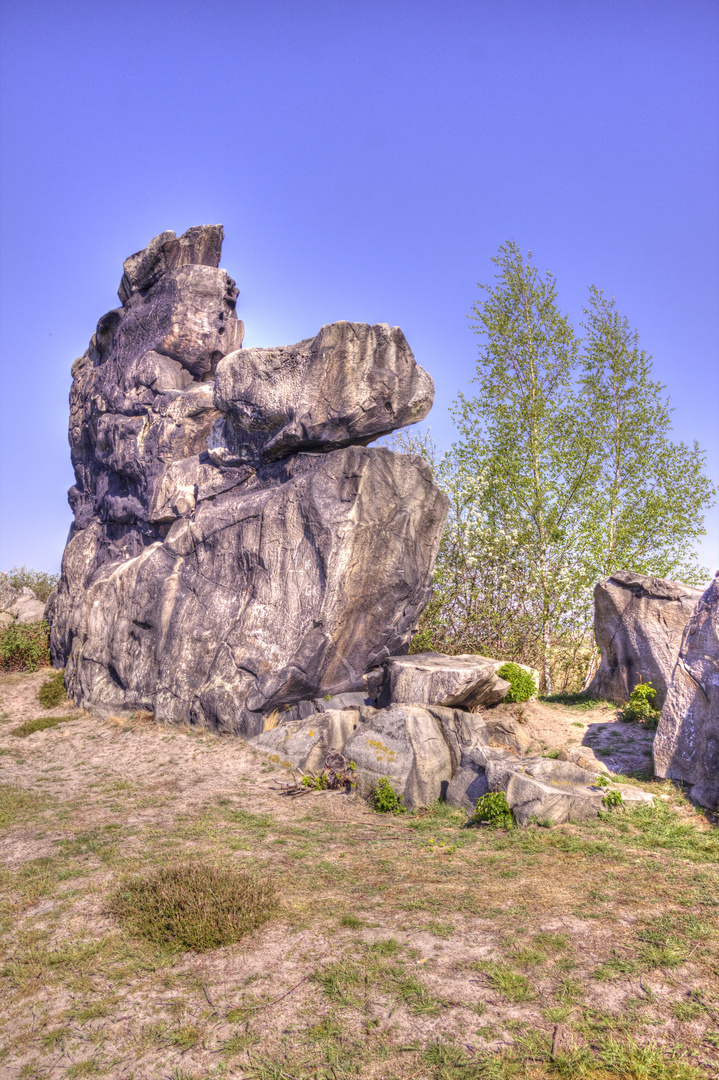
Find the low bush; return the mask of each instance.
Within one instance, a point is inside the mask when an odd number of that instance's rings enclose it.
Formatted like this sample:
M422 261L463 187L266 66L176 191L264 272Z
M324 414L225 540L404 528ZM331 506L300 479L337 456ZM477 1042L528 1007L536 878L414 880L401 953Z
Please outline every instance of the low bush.
M402 814L406 809L402 804L400 799L387 777L381 777L378 781L371 797L372 805L375 811L382 813Z
M61 670L48 677L42 684L38 692L38 699L40 703L44 708L49 709L54 708L61 704L66 698L66 692L64 678L64 671Z
M8 574L9 585L18 590L24 587L30 588L41 602L47 601L50 594L58 583L59 579L57 575L52 575L42 572L30 570L23 565L12 569Z
M514 819L512 811L508 804L504 792L490 792L481 797L477 801L474 814L469 818L467 825L473 825L486 824L493 828L511 829L514 825Z
M129 931L158 945L184 950L202 951L215 949L238 942L243 936L267 922L277 910L278 902L274 885L242 870L219 868L200 863L187 863L163 868L146 875L139 875L126 880L111 897L110 911Z
M534 679L531 674L515 663L508 662L502 665L497 671L497 675L511 684L505 700L508 703L520 703L526 701L537 694L537 687Z
M658 691L649 683L640 682L633 688L628 702L619 714L619 719L626 722L637 722L649 728L656 728L661 713L651 704Z
M43 621L38 623L23 624L15 622L0 630L0 671L5 672L25 671L32 672L50 664L49 637L49 625Z

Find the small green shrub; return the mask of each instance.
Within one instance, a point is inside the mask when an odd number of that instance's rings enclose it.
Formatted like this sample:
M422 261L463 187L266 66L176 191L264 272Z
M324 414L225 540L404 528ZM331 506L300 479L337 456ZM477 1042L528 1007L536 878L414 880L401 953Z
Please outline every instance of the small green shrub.
M77 717L65 716L63 717L41 717L29 720L10 731L11 734L17 737L26 737L38 731L45 730L66 722L70 722Z
M0 630L0 671L7 672L23 671L32 672L50 664L49 637L49 625L43 621L38 623L22 624L15 622Z
M381 777L378 781L371 797L372 805L375 811L382 813L400 814L405 812L406 808L402 804L400 799L387 777Z
M61 670L48 677L42 684L38 693L38 699L40 703L44 708L49 709L56 707L62 703L66 698L66 694L64 678L64 671Z
M267 922L277 910L278 903L274 885L242 870L218 868L199 863L187 863L163 868L146 875L139 875L125 881L111 898L110 911L131 932L156 944L187 950L206 951L236 943L246 934Z
M648 683L639 682L633 689L628 702L619 714L619 719L626 722L637 722L649 728L656 728L661 713L653 706L652 702L656 695L656 690Z
M475 811L468 821L468 825L486 824L493 828L511 829L514 825L514 819L512 811L508 804L504 792L489 792L477 800Z
M317 776L309 774L302 777L301 786L315 790L325 790L328 786L328 781L324 772Z
M606 793L603 798L603 803L608 810L616 807L620 807L623 803L622 795L619 791L611 790Z
M515 663L508 662L502 665L497 671L497 675L510 683L510 688L505 699L507 703L518 703L526 701L537 694L537 687L534 679L531 674Z
M51 592L56 586L59 580L58 576L28 569L24 566L12 568L8 575L9 584L15 589L30 588L40 601L46 602Z

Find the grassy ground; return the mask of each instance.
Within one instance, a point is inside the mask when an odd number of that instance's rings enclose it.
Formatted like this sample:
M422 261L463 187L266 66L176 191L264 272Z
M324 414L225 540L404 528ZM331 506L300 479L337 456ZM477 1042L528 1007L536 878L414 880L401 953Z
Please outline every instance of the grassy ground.
M0 1065L6 1077L247 1078L421 1080L585 1077L591 1080L680 1080L719 1076L719 830L668 784L645 782L658 796L654 809L612 812L591 824L499 832L463 828L465 815L440 804L420 815L377 816L353 796L320 791L292 801L275 789L286 780L239 740L165 727L140 717L130 722L102 721L61 704L49 711L38 706L36 694L47 673L0 679L0 1001ZM278 903L264 924L224 948L189 953L141 935L142 919L123 916L139 879L157 883L160 870L188 864L208 868L208 880L229 881L232 873L269 886ZM567 739L595 736L614 714L563 708ZM70 718L17 739L12 731L36 716ZM617 725L617 737L599 732L610 744L627 739L631 726Z

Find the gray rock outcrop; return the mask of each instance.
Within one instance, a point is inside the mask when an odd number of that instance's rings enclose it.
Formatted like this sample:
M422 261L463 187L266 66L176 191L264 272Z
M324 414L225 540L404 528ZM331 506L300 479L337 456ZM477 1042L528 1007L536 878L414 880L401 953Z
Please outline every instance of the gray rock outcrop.
M487 744L487 728L482 717L451 708L396 705L384 710L367 707L330 710L312 715L302 720L281 724L250 739L251 744L268 755L273 762L308 773L321 773L328 750L340 751L347 760L354 762L357 792L363 797L369 797L380 778L387 777L406 808L415 808L430 805L444 795L464 753L477 743Z
M590 696L622 703L627 701L634 686L640 681L650 682L658 693L654 703L661 709L679 651L685 627L701 596L701 590L678 583L619 570L599 583L594 590L595 609L594 624L595 639L601 654L600 665L587 691Z
M426 601L447 504L422 459L364 445L372 439L425 416L432 403L432 380L416 363L399 328L339 322L322 328L317 337L286 348L240 350L244 329L234 313L238 289L219 264L223 228L205 225L178 236L165 232L125 262L119 294L123 306L102 317L86 353L72 368L70 439L76 483L68 494L75 518L64 554L61 581L51 605L51 645L54 663L66 666L66 684L74 702L108 714L147 708L161 721L198 724L241 734L259 733L274 710L319 697L366 691L366 673L391 655L404 652Z
M655 772L657 776L681 781L687 786L690 797L696 802L711 809L719 809L719 579L715 578L697 604L686 626L666 699L663 706L653 746Z
M600 773L607 774L605 765L589 762L577 751L575 762L568 753L565 760L523 755L522 748L510 742L507 719L503 720L505 741L500 741L490 713L475 714L447 707L398 704L382 710L364 706L327 711L272 728L248 740L275 763L319 776L330 751L341 753L346 761L353 763L357 793L368 799L382 777L386 777L406 808L411 809L428 806L444 796L449 804L473 812L478 798L490 791L503 791L519 825L526 825L535 820L551 824L593 818L604 809L607 791L619 791L625 804L652 803L652 796L630 785L618 785L606 780L596 783Z
M34 591L27 587L16 589L10 584L6 574L0 574L0 625L9 625L13 622L24 624L39 622L44 619L46 607L45 603L39 600Z

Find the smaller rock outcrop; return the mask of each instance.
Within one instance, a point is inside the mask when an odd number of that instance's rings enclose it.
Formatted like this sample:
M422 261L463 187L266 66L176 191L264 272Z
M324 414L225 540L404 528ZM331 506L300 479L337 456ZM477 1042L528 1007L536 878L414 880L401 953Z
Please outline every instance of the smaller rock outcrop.
M27 587L16 589L10 584L6 574L0 574L0 625L8 625L14 621L25 624L39 622L45 617L45 603L39 600L34 592Z
M447 791L447 803L473 811L478 797L490 791L503 791L518 825L526 825L534 821L553 825L591 819L606 807L605 800L609 792L619 792L623 804L635 805L653 802L653 796L630 785L618 785L607 781L597 784L597 771L584 769L573 762L540 757L520 758L506 750L477 746L466 753Z
M595 612L594 621L595 640L601 653L601 663L587 691L590 696L622 703L627 701L635 685L641 681L650 682L657 692L656 706L662 706L677 658L684 630L701 596L701 590L679 583L619 570L600 582L594 589Z
M719 579L715 578L698 602L686 626L666 699L661 713L653 748L656 776L683 781L692 800L711 809L719 809Z
M476 654L451 656L433 652L390 657L384 664L385 674L378 701L381 707L399 703L433 704L470 710L494 705L504 700L510 687L509 683L497 676L496 672L502 663Z
M555 759L524 755L526 740L517 724L506 717L494 722L491 711L478 714L441 706L399 703L382 710L364 706L326 711L279 726L248 740L253 746L269 755L272 762L318 775L326 768L329 754L340 753L352 767L358 794L368 799L382 777L386 777L407 809L428 806L443 796L451 805L473 812L478 798L489 791L504 791L518 824L525 825L535 819L553 824L595 817L604 808L607 791L619 790L624 803L652 802L652 796L628 785L596 783L600 773L607 775L605 766L588 760L578 750Z

